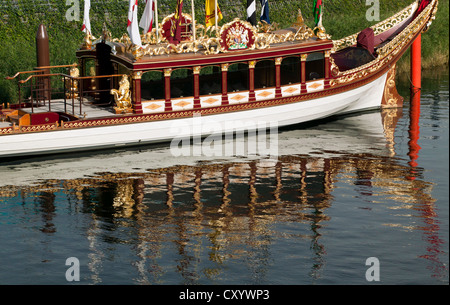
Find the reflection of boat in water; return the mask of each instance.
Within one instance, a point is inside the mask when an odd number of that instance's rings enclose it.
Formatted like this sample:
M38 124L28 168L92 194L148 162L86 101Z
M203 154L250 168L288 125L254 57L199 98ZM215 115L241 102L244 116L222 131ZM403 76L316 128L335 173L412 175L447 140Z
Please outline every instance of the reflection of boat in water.
M54 219L57 197L68 196L70 213L87 213L91 219L82 223L89 243L89 269L94 283L101 282L102 263L106 258L102 243L133 244L131 248L137 258L138 282L153 283L164 273L164 267L159 264L159 258L168 253L176 256L177 270L187 283L195 283L199 271L196 267L201 253L207 253L209 267L200 271L211 279L221 272L222 265L227 261L248 256L248 272L261 275L267 267L274 236L280 240L288 237L308 240L312 251L310 277L319 278L327 255L320 232L330 219L327 210L331 207L336 189L348 182L363 195L376 199L380 195L392 198L393 205L418 204L428 208L434 201L430 194L432 185L420 179L409 180L410 167L394 157L392 137L394 125L388 125L386 120L395 123L394 113L385 113L373 112L345 118L310 128L280 132L280 154L277 159L239 158L201 162L190 158L165 160L168 150L154 148L130 153L98 154L83 158L49 160L37 160L22 164L2 165L0 172L9 184L0 187L0 197L33 196L43 216L42 232L57 233L57 223ZM273 231L273 223L288 225L295 223L295 231ZM36 174L35 179L22 180L8 176L13 174L13 168L22 176ZM52 179L64 168L73 173L64 179ZM122 172L119 166L110 168L110 164L122 165L130 170L136 160L141 160L132 171ZM94 160L96 165L87 172L82 163ZM121 233L113 238L108 235L117 228L122 228ZM316 144L302 145L303 141L309 138ZM46 169L52 172L42 175L37 174ZM89 168L94 163L86 163Z
M166 28L167 34L174 17L184 23L187 40L177 44L158 41L153 43L155 33L150 35L148 44L140 48L128 38L113 40L106 31L98 44L92 44L87 37L85 46L76 53L80 64L65 66L75 70L71 75L48 73L53 67L41 65L35 72L20 72L10 79L17 79L19 88L31 87L31 100L19 102L14 109L2 109L1 114L6 121L0 123L0 157L5 157L107 148L123 145L129 146L168 141L178 136L189 137L192 133L182 129L175 132L170 128L173 124L184 122L197 114L201 114L201 122L213 121L224 126L221 132L237 131L230 121L253 122L277 122L278 126L286 126L347 113L383 107L398 107L401 101L395 88L395 64L422 31L427 29L437 10L437 0L423 0L414 3L395 15L365 30L361 37L357 34L335 41L330 40L323 27L318 24L315 32L306 26L300 12L297 22L289 29L257 32L257 28L246 21L234 20L214 32L206 29L197 40L195 21L179 12L164 19L160 28ZM237 30L247 37L244 50L233 50L227 43ZM63 101L52 100L52 88L58 87L48 82L55 76L60 84L64 78ZM96 75L87 75L88 66L97 67ZM193 135L209 135L210 129L200 130ZM110 91L116 98L113 108ZM20 81L21 74L29 78ZM91 104L82 102L90 98ZM44 36L42 29L38 37Z

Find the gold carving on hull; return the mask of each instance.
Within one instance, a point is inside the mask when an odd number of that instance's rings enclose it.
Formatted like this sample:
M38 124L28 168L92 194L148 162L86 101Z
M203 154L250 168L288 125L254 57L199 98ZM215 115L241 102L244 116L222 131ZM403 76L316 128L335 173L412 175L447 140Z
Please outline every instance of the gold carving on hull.
M383 108L389 108L402 107L403 103L403 97L400 96L397 91L396 86L395 80L396 72L396 65L394 64L388 73L385 87L383 96L382 105Z

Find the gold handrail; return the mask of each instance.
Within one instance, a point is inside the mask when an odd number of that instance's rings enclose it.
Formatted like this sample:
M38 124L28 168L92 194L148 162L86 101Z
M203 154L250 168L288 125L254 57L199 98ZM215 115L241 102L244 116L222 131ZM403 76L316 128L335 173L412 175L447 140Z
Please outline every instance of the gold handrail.
M61 73L53 73L51 74L47 74L31 75L26 79L18 81L20 82L18 83L23 84L27 82L31 79L37 77L41 77L60 76L65 77L69 79L77 80L92 79L96 79L114 77L120 77L124 75L122 74L102 75L94 76L74 77Z
M25 71L17 72L14 76L10 77L10 76L5 77L6 80L12 80L16 78L20 75L24 74L37 73L44 72L41 70L34 70L32 71Z
M12 77L10 76L5 77L6 80L12 80L16 78L20 75L25 74L36 73L40 73L44 72L43 70L51 69L56 68L65 68L78 66L78 64L73 64L69 65L64 65L48 66L36 67L35 70L28 71L24 71L18 72L13 76Z
M62 68L75 67L79 65L77 64L71 64L69 65L64 65L48 66L42 66L35 68L38 69L45 69Z

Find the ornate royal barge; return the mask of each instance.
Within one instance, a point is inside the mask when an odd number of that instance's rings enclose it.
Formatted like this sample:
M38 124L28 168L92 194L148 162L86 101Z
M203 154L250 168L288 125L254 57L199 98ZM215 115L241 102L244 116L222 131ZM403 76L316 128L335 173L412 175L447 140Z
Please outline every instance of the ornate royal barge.
M390 18L351 36L333 41L320 23L313 30L307 26L300 11L294 24L289 29L277 30L264 23L254 26L248 22L237 19L220 27L216 26L205 27L196 23L195 16L177 12L164 18L157 28L142 36L142 44L136 45L128 35L114 40L106 29L98 40L87 34L83 45L77 52L78 63L64 66L50 66L48 60L41 60L35 70L18 73L9 79L17 82L19 92L29 89L30 97L1 109L0 136L0 158L88 150L163 142L178 138L205 136L216 132L227 133L238 131L232 122L246 122L238 127L249 130L258 128L260 122L274 122L280 127L353 112L384 107L400 107L403 101L395 89L395 64L419 35L428 29L437 10L438 0L423 0L415 2ZM173 24L179 24L180 40L175 42L170 34ZM45 27L41 26L38 32L37 41L46 39ZM194 119L201 128L181 128ZM53 69L67 68L69 73L52 73ZM54 82L64 83L63 88L58 93Z

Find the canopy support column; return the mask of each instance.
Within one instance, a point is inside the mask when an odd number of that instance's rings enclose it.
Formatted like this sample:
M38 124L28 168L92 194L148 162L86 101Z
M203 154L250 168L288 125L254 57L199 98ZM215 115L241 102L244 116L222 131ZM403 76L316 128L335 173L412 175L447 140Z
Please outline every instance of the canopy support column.
M134 112L136 114L143 114L142 104L141 97L141 83L142 73L143 72L139 71L133 73L132 78L134 90L133 98Z
M256 101L255 90L255 83L254 85L255 77L255 69L256 61L250 61L249 64L249 102Z
M201 68L201 66L195 66L193 69L194 88L194 106L193 104L194 109L196 109L201 108L200 95L200 91L199 76Z
M164 70L165 88L165 111L172 111L171 92L171 81L170 83L172 70L173 69L169 68Z
M324 89L328 89L330 86L330 61L331 51L327 50L324 54L325 64L325 74Z
M276 77L276 83L275 96L276 98L280 98L282 97L281 86L281 63L283 59L282 57L279 57L275 59L275 64L276 74L275 79Z
M307 54L301 54L301 94L303 94L307 93L306 82L306 64Z

